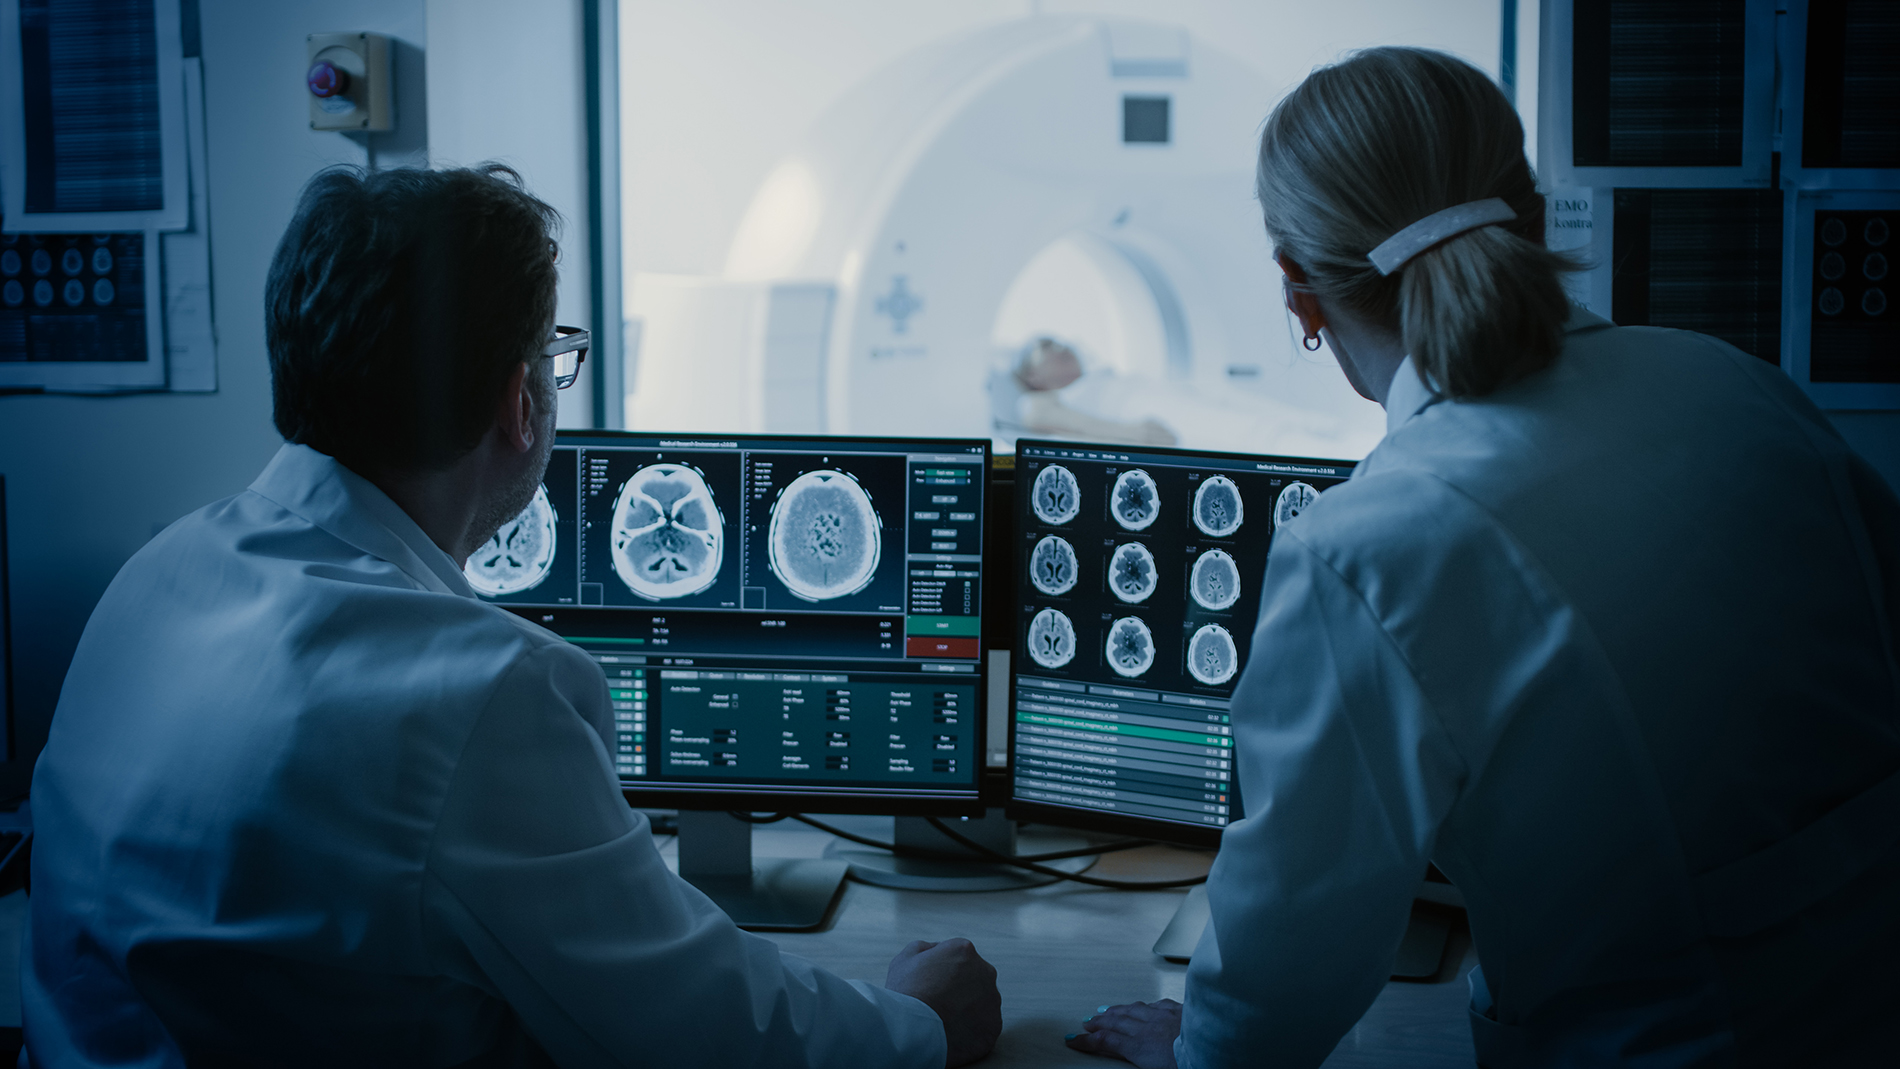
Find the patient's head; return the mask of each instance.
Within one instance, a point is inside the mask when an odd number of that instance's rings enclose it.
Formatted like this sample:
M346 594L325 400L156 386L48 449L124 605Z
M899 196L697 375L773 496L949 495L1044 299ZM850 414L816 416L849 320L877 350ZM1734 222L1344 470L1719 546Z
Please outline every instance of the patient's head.
M363 171L341 168L324 171L309 182L273 259L266 287L266 323L276 426L287 440L312 446L364 475L428 471L446 467L475 447L493 423L498 402L513 370L538 355L550 336L556 307L556 211L524 190L517 173L500 165L486 165L472 169Z
M1037 339L1025 347L1015 370L1016 376L1026 389L1038 391L1062 389L1081 377L1083 370L1080 360L1073 348L1053 338L1044 336Z

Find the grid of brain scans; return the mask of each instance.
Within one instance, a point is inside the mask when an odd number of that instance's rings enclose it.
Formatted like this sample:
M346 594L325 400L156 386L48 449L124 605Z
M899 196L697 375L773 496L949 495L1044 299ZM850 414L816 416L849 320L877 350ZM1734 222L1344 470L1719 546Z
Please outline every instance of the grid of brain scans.
M561 432L543 482L525 508L467 561L464 574L477 594L555 631L594 656L608 676L617 730L614 756L624 785L732 791L863 790L970 793L979 774L983 517L987 446L983 441L822 438L677 439L650 434Z
M1107 815L1220 828L1239 816L1233 791L1230 699L1254 626L1272 533L1352 473L1352 462L1091 446L1023 440L1017 445L1018 646L1012 662L1014 799L1019 803L1091 810Z

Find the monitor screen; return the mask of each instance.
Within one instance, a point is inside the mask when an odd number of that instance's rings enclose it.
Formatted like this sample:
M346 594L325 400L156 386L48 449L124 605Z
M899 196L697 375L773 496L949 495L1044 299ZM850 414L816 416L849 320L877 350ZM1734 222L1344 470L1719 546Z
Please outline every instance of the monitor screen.
M623 788L635 804L699 809L804 810L816 812L962 812L975 808L983 759L979 702L985 679L981 632L987 440L646 435L600 431L562 432L535 501L468 561L466 575L480 595L551 629L596 658L607 676L615 723L613 755Z
M1016 654L1012 660L1010 756L1013 816L1201 845L1217 842L1222 828L1242 814L1234 776L1230 700L1251 641L1273 531L1351 473L1353 462L1020 440L1017 444L1015 512Z

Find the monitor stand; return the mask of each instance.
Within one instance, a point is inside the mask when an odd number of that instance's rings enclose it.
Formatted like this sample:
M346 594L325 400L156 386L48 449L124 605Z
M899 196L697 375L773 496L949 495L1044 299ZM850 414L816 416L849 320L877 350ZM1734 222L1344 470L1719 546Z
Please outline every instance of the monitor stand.
M1462 909L1463 899L1450 884L1426 882L1419 887L1405 934L1396 953L1390 974L1394 979L1423 980L1438 975L1450 936L1452 910ZM1206 884L1193 886L1153 947L1153 953L1171 962L1184 964L1189 961L1210 918Z
M678 815L679 875L708 896L741 928L763 931L806 931L822 928L842 890L849 867L844 861L828 859L755 859L752 855L752 825L723 812L681 811Z
M852 877L863 883L892 889L938 891L993 891L1032 887L1054 882L1058 877L994 862L941 834L925 817L894 817L894 844L954 856L942 859L905 857L835 841L825 853L849 863ZM1002 854L1017 855L1016 826L1000 809L988 809L982 818L942 818L961 835ZM1042 862L1042 866L1072 873L1086 870L1096 861L1096 854ZM1057 852L1089 846L1087 840L1067 835L1058 840L1038 842L1038 852Z
M1198 884L1189 888L1187 896L1168 923L1153 947L1153 953L1171 962L1187 964L1210 918L1206 885Z

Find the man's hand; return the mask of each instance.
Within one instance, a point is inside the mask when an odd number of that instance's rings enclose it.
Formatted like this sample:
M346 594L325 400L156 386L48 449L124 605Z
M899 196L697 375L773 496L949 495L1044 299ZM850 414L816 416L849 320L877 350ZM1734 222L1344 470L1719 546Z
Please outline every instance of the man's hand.
M982 958L967 939L956 938L938 942L914 941L902 949L893 960L887 973L886 988L919 999L932 1009L943 1023L947 1042L946 1067L962 1066L985 1056L992 1050L1001 1031L1000 1001L995 968Z
M1124 1059L1140 1069L1176 1069L1174 1042L1180 1033L1182 1005L1174 1000L1166 999L1151 1003L1134 1003L1103 1008L1084 1023L1086 1031L1065 1037L1068 1047L1086 1053L1111 1055Z

